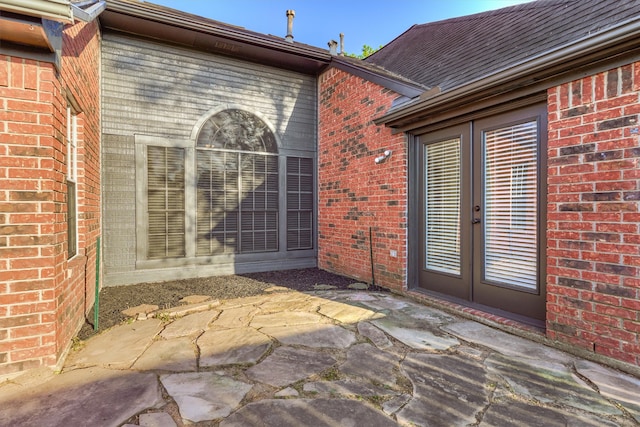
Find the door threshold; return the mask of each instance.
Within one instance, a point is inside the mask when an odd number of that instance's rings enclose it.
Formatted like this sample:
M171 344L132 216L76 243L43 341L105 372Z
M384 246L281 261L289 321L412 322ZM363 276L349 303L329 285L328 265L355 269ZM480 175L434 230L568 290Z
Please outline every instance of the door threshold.
M545 322L540 320L531 318L473 302L416 287L407 292L419 298L427 296L433 304L440 306L465 317L470 317L474 320L484 319L502 326L511 327L538 334L545 335L546 327Z

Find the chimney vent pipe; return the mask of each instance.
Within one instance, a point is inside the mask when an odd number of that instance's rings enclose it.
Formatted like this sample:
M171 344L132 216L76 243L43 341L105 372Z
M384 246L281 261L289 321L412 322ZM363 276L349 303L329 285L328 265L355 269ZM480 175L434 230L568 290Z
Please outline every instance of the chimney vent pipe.
M344 56L345 52L344 51L344 33L341 33L339 34L340 38L340 56Z
M293 20L295 16L295 11L293 10L288 10L286 11L287 21L287 33L286 38L285 36L286 41L293 43L294 36L293 35Z
M336 56L337 54L337 50L338 42L334 40L330 40L328 43L329 48L331 56Z

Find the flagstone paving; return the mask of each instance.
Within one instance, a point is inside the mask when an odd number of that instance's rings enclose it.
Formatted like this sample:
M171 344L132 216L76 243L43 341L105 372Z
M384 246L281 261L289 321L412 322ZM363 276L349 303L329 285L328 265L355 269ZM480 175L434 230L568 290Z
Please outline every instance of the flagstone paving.
M234 300L202 302L202 298L185 298L194 304L144 315L149 318L120 325L92 338L70 354L62 372L57 375L28 375L0 384L0 425L23 426L39 425L56 426L86 425L107 426L303 426L537 426L640 426L640 379L545 346L388 293L358 290L341 292L327 286L306 294L275 286L263 295Z

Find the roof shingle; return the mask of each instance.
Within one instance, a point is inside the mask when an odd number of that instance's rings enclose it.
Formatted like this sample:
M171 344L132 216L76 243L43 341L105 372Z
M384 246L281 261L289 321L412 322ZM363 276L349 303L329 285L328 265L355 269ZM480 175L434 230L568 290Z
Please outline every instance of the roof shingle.
M482 13L414 26L365 60L428 87L438 86L444 91L461 86L529 59L567 45L591 35L610 29L624 22L640 19L640 0L539 0L532 2Z

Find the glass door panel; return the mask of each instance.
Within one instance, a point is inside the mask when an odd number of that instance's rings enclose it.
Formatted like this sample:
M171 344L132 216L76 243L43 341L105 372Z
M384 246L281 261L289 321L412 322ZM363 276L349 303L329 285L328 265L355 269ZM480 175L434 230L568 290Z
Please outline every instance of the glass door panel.
M425 248L425 268L432 270L460 276L460 207L461 203L460 154L460 138L456 138L431 144L425 147L425 165L426 169L425 184L425 227L426 231Z
M538 125L536 120L489 131L484 133L484 251L484 280L496 284L522 288L532 291L537 291L537 164Z

